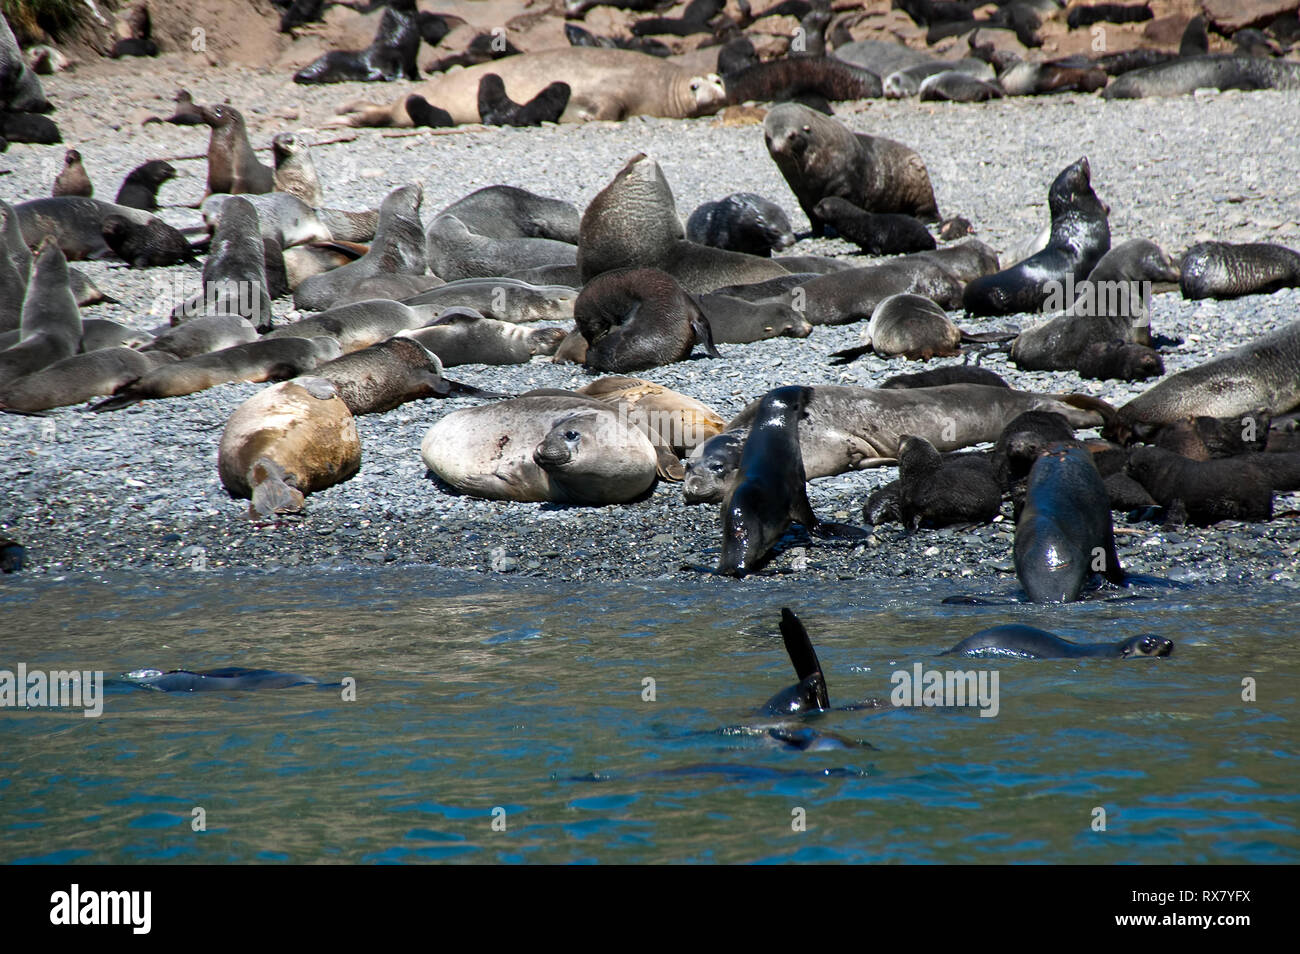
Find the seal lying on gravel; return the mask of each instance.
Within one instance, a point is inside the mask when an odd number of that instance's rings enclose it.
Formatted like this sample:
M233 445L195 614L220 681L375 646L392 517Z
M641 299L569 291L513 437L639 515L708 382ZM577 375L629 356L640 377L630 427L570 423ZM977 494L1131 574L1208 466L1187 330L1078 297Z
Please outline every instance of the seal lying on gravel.
M425 236L427 258L430 270L447 282L461 279L494 277L530 268L554 265L574 265L577 259L577 249L574 245L543 238L523 238L495 239L476 234L454 215L442 213L432 222Z
M114 347L71 356L35 372L0 386L0 410L30 413L89 401L93 398L112 394L116 389L145 375L156 366L176 361L175 356L162 352L143 353L128 347Z
M369 300L336 307L314 316L291 324L279 326L265 335L264 339L329 337L337 343L343 353L350 353L380 342L401 332L421 326L425 309L409 307L398 302L383 300Z
M1142 634L1111 644L1082 644L1071 642L1046 631L1022 624L1006 624L982 630L964 639L939 655L961 655L986 657L1053 658L1119 658L1126 659L1163 657L1172 654L1174 645L1171 640L1151 634Z
M735 193L717 201L703 203L692 212L686 223L686 237L691 242L732 251L762 256L770 256L773 250L783 250L795 244L797 240L785 212L774 203L754 193Z
M1136 447L1129 453L1127 473L1139 482L1161 506L1177 511L1188 522L1204 527L1222 520L1265 521L1271 519L1273 511L1273 488L1269 473L1259 462L1269 455L1253 454L1241 457L1194 461L1158 447Z
M1266 89L1300 89L1300 64L1268 58L1233 54L1209 54L1201 56L1184 57L1129 72L1113 81L1103 92L1104 99L1115 99L1185 95L1202 88L1253 90Z
M920 220L909 215L868 212L837 196L830 196L820 200L815 207L816 215L823 224L831 226L842 238L855 244L865 253L871 255L891 255L936 249L934 238Z
M642 53L627 50L573 47L515 55L431 78L412 92L448 112L456 123L479 123L478 92L483 77L490 73L500 76L510 100L527 103L551 83L562 82L570 86L569 102L559 121L618 120L639 114L681 119L713 113L726 102L726 93L720 77L694 75L676 65ZM338 107L344 124L355 126L411 126L405 103L409 90L386 107L354 102Z
M901 522L908 528L939 528L955 524L980 524L990 522L999 513L1003 492L985 455L967 454L945 459L931 443L923 438L908 436L901 441L899 456L899 513Z
M710 326L697 304L670 275L657 269L634 269L605 271L588 282L575 303L575 323L588 344L584 364L594 370L614 372L634 371L656 367L687 359L697 343L712 357L721 357L714 345Z
M667 448L677 458L686 457L698 447L721 432L726 423L716 412L694 399L658 384L632 377L610 376L595 381L576 392L601 401L619 410L629 422L640 428L658 449ZM681 480L685 471L674 461L664 474L664 458L661 453L661 475L674 480Z
M553 355L567 333L561 328L528 329L514 323L487 318L473 309L458 306L445 310L431 323L422 327L399 332L397 336L414 339L438 356L444 366L467 364L502 365L525 364L535 355Z
M429 428L420 449L427 468L455 490L477 497L499 500L540 501L585 505L623 503L639 498L653 487L658 471L659 455L644 434L609 406L597 400L569 392L546 391L448 414Z
M1300 254L1282 246L1268 243L1234 244L1218 242L1204 242L1192 246L1184 255L1181 266L1180 285L1183 296L1188 299L1227 299L1245 295L1269 293L1285 287L1300 286Z
M104 223L109 216L117 216L141 230L156 224L172 232L171 227L147 212L91 198L65 196L33 200L13 206L25 243L34 250L45 237L54 237L68 261L109 258L114 255L104 236Z
M300 377L269 387L243 402L230 417L221 436L218 457L218 472L223 485L232 497L251 499L249 516L269 516L278 512L301 510L306 496L350 479L358 472L361 461L361 447L354 419L333 383L318 377Z
M418 342L398 336L318 365L314 374L333 383L353 416L385 412L410 401L433 397L446 397L453 393L483 394L479 389L444 378L439 358Z
M572 203L539 195L520 188L504 185L493 185L475 191L440 211L439 215L453 215L475 234L496 239L543 238L577 245L581 214Z
M579 293L576 288L565 285L538 285L516 279L495 277L452 281L404 300L411 307L427 306L439 310L458 306L472 309L489 318L514 323L571 320L574 316L574 305Z

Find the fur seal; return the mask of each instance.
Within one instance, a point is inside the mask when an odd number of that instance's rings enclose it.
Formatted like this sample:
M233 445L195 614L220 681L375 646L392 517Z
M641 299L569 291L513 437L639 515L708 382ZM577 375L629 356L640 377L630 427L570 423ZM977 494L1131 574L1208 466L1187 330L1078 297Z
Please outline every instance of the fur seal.
M829 196L838 196L869 212L905 213L927 222L940 219L928 173L921 157L912 149L894 140L854 133L835 120L799 104L787 103L772 108L764 122L765 141L769 152L808 217L815 237L824 234L823 222L816 212L817 203Z
M407 337L396 336L385 341L339 357L318 366L313 374L332 382L353 416L385 412L410 401L433 397L445 397L454 392L479 393L476 389L447 380L442 375L442 365L438 358L420 343Z
M877 386L882 389L904 389L941 386L951 384L974 384L1006 388L1010 387L1004 379L988 369L971 365L948 365L917 373L892 376Z
M240 196L239 201L248 203L256 210L260 235L265 239L272 239L282 248L309 243L327 243L333 241L331 232L314 209L291 192L275 191L265 194ZM218 194L207 197L199 207L209 232L214 234L221 225L223 210L232 199L230 195Z
M53 108L44 95L40 80L28 66L5 16L0 16L0 112L20 112L41 113L50 112Z
M742 299L716 293L701 296L696 300L700 310L708 322L715 344L746 343L783 336L799 338L812 334L813 326L785 300L780 298L749 302Z
M811 55L797 55L766 62L755 63L724 77L728 104L738 105L748 102L811 102L823 107L830 102L875 98L882 96L882 85L879 75L834 58Z
M1188 522L1204 527L1223 520L1262 522L1271 519L1273 512L1273 483L1267 470L1257 462L1270 455L1259 454L1202 461L1190 460L1159 447L1144 446L1132 449L1128 456L1127 473L1141 484L1161 506L1171 510L1177 506Z
M330 50L293 75L294 82L302 84L317 84L353 81L366 82L392 81L404 78L412 81L419 80L417 57L422 38L414 0L389 0L371 44L362 51Z
M211 388L220 384L241 381L255 382L282 381L310 372L322 363L342 354L337 342L328 337L300 338L261 339L161 365L114 392L113 396L92 407L97 413L122 409L140 401L182 396Z
M766 702L763 708L765 713L776 715L823 711L830 708L828 690L822 668L805 628L796 615L790 609L782 607L780 629L787 652L795 669L799 682L779 692Z
M273 179L275 191L284 192L293 195L312 208L321 206L324 202L323 190L310 151L310 146L304 135L284 132L275 135L272 140L272 148L274 167Z
M40 370L76 353L82 334L82 324L79 310L68 284L68 271L65 257L52 238L45 238L36 252L33 269L21 313L19 342L0 352L0 385Z
M579 293L576 288L563 285L537 285L515 279L503 278L465 279L452 281L404 300L406 304L415 307L427 306L441 309L457 306L471 308L487 317L515 323L571 320L574 315L574 304Z
M401 331L416 328L429 317L422 308L413 308L395 301L381 300L369 300L335 307L316 315L274 329L265 335L265 339L325 336L337 341L344 353L350 353L387 339Z
M602 273L588 282L575 303L575 320L577 328L588 343L585 364L593 370L619 372L647 369L687 359L698 342L711 357L720 357L714 345L710 325L696 303L669 274L655 269L617 269Z
M1113 583L1123 584L1126 578L1115 550L1109 497L1103 481L1086 449L1055 445L1035 462L1029 474L1025 503L1015 526L1014 560L1018 579L1032 602L1074 602L1093 573L1100 573Z
M1132 239L1113 247L1100 259L1086 279L1091 283L1106 281L1147 281L1164 284L1180 282L1180 266L1168 254L1155 243L1145 239Z
M397 336L414 339L436 355L445 367L463 364L504 365L525 364L535 355L552 356L566 335L562 328L527 329L517 324L488 318L470 308L454 307L446 310L433 322L420 328L399 332Z
M238 110L226 104L199 106L199 115L211 129L208 151L207 195L219 193L238 194L264 194L274 190L274 171L258 160L249 142L244 118Z
M250 499L249 516L269 516L277 512L301 510L306 496L348 480L358 472L361 461L361 447L354 419L332 382L308 376L282 382L253 395L236 409L225 425L219 445L218 475L231 497Z
M504 83L496 73L487 73L481 79L478 94L478 108L482 124L497 126L525 127L558 122L567 107L571 92L569 85L562 82L551 83L525 103L515 103L506 93Z
M1268 243L1234 244L1219 242L1204 242L1191 246L1183 256L1179 281L1184 298L1193 300L1206 298L1225 299L1246 295L1270 293L1281 288L1300 286L1300 254L1282 246Z
M871 255L890 255L936 249L936 243L932 235L920 221L912 216L886 213L870 213L837 196L830 196L820 200L815 207L815 213L824 227L829 225L843 238L857 245L865 253Z
M6 202L0 199L0 332L19 328L22 310L33 259L31 252L24 240L16 210Z
M251 202L241 196L232 196L222 207L221 219L211 241L210 252L202 268L202 293L178 306L170 317L173 324L198 315L226 313L237 314L249 320L262 333L272 328L273 311L267 285L267 270L258 214Z
M236 314L221 314L200 316L171 327L141 347L141 351L147 352L156 351L168 353L180 359L216 351L257 340L258 334L252 322Z
M164 352L143 353L128 347L111 347L68 357L0 387L0 409L29 413L86 402L94 398L111 394L120 387L136 380L159 365L175 361L175 357Z
M824 275L807 281L786 296L793 304L803 303L802 316L813 325L844 324L870 319L881 302L894 294L911 293L926 297L941 308L957 307L962 293L962 283L950 270L931 261L919 259L908 261L894 259L879 265Z
M52 190L52 196L78 196L89 197L93 195L93 186L84 167L80 151L70 148L65 154L64 166L55 179Z
M157 208L157 192L161 185L177 176L177 172L171 164L163 160L152 160L135 168L125 177L115 199L117 205L154 212Z
M496 239L541 238L577 245L579 239L580 213L571 203L538 195L522 188L504 185L493 185L475 191L442 210L439 214L453 215L475 234Z
M686 239L697 244L760 256L770 256L773 250L783 250L795 244L797 240L789 221L783 210L775 204L754 193L735 193L717 201L703 203L692 212L686 224Z
M1190 94L1201 88L1252 90L1269 89L1291 90L1300 88L1300 64L1280 60L1235 54L1210 54L1198 56L1184 57L1129 72L1111 82L1102 93L1105 99L1126 99L1150 96L1170 96Z
M1151 634L1142 634L1113 643L1099 644L1081 644L1072 642L1040 629L1022 624L1006 624L985 629L967 637L939 655L957 655L1032 658L1119 658L1126 659L1163 657L1172 654L1174 645L1171 640Z
M450 413L432 426L421 444L422 459L436 476L459 492L488 499L553 502L597 506L636 500L652 488L658 474L658 456L653 445L639 429L622 419L616 410L601 402L581 395L552 392L522 397Z
M946 70L926 78L920 82L917 92L920 101L945 101L967 103L983 102L1005 96L1003 89L994 82L985 80L958 70Z
M670 187L657 163L643 154L635 155L603 190L589 203L580 223L577 264L584 283L604 271L626 267L653 267L669 273L690 293L701 294L725 285L760 281L786 275L786 270L774 261L687 242Z
M1081 377L1088 379L1137 381L1163 375L1165 369L1162 358L1154 349L1138 344L1117 340L1090 343L1078 356L1075 366Z
M1033 465L1046 449L1053 444L1068 444L1074 441L1074 429L1062 414L1046 410L1030 410L1017 416L1009 422L998 437L990 458L996 476L1001 486L1008 489L1014 484L1027 478Z
M479 123L478 90L483 76L491 72L500 76L511 99L526 103L552 83L563 82L571 88L570 99L560 121L617 120L635 115L686 118L713 113L727 101L722 81L715 75L697 76L678 66L640 52L616 49L570 47L512 56L440 75L423 83L414 93L448 111L456 123ZM347 125L410 125L405 93L386 107L349 103L339 107Z
M112 215L120 216L137 227L149 227L160 220L146 212L92 198L65 196L32 200L13 206L25 241L33 249L47 236L54 237L68 261L108 258L114 255L103 236L103 224L106 217Z
M380 273L424 275L428 270L424 232L419 218L423 194L422 184L415 182L391 191L381 204L379 224L369 251L359 259L326 273L309 277L294 290L294 303L300 309L323 310L331 307L337 297L361 279Z
M899 460L900 507L901 522L909 528L938 528L956 524L979 524L991 522L1000 512L1002 489L987 458L983 455L963 454L945 459L931 443L922 437L905 436L900 443Z
M142 125L146 125L152 122L180 125L203 125L204 121L198 107L194 103L190 92L180 88L174 95L175 108L172 116L165 118L154 116L150 116L143 121Z
M106 348L121 347L139 349L155 340L153 335L147 331L129 328L116 322L104 319L82 319L83 331L79 349L81 353L87 353Z
M500 276L508 272L537 267L576 264L578 247L567 243L541 238L497 239L476 235L456 216L443 212L432 222L425 237L427 259L430 270L446 281L469 278L482 278Z
M110 214L103 217L102 225L103 240L116 256L135 268L165 267L194 260L195 254L187 239L178 230L157 218L145 225L139 225L122 215Z
M122 679L142 688L163 692L240 691L289 688L300 686L320 686L319 681L313 677L241 667L226 667L201 671L141 669L122 674Z
M963 294L963 305L969 315L1003 315L1034 311L1048 300L1053 282L1058 287L1070 277L1076 281L1086 278L1110 247L1110 234L1107 208L1096 196L1091 186L1089 161L1084 157L1069 166L1058 175L1050 187L1048 201L1052 222L1049 243L1045 249L997 274L976 279L968 284Z
M927 360L933 357L953 356L961 352L962 333L948 317L946 312L930 299L920 295L905 293L886 297L878 304L861 336L863 346L832 353L833 364L848 363L870 350L883 357L902 355L913 360Z
M403 301L447 284L435 275L413 275L379 274L361 280L348 291L337 299L334 307L373 299L388 299L396 301Z

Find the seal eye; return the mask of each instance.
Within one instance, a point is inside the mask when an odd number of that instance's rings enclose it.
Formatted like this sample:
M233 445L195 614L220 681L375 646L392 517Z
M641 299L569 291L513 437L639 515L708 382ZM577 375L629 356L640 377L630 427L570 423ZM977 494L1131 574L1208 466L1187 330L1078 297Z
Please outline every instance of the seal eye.
M580 439L580 434L575 430L567 430L563 436L566 442L571 443L577 443Z

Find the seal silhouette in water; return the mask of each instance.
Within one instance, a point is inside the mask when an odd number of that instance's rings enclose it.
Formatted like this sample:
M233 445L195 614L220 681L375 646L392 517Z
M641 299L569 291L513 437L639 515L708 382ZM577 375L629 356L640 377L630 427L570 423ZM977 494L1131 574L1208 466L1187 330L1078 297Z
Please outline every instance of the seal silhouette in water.
M168 692L239 691L263 689L277 689L301 686L321 686L319 680L311 677L288 673L239 667L226 667L202 671L141 669L122 674L122 679L141 688Z
M966 638L939 655L1002 656L1029 658L1152 658L1172 655L1174 645L1171 640L1151 634L1141 634L1115 643L1081 644L1072 642L1040 629L1022 624L1008 624L982 630Z
M787 714L826 710L830 708L828 691L822 669L814 648L803 624L789 608L782 608L780 627L786 649L800 681L773 696L762 708L769 714Z

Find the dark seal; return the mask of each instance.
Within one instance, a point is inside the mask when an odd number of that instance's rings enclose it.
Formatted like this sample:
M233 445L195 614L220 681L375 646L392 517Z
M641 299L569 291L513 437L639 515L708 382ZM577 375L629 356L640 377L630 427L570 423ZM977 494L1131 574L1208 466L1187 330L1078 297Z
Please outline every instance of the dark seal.
M1174 645L1171 640L1151 634L1141 634L1115 643L1081 644L1072 642L1040 629L1022 624L1007 624L982 630L962 640L941 655L996 656L1043 659L1050 658L1117 658L1126 659L1163 657L1172 654Z

